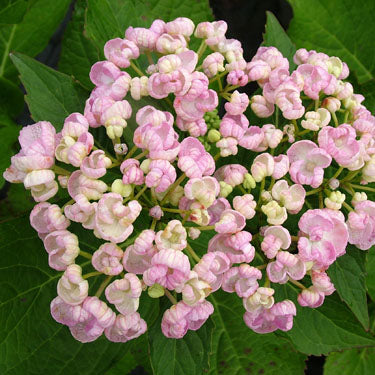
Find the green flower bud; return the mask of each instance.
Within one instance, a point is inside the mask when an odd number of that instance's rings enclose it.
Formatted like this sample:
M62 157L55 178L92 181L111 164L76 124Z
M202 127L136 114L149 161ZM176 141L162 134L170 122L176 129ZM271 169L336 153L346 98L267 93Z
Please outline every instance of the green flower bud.
M165 294L164 287L159 284L156 283L154 284L148 288L148 295L152 298L159 298L163 296Z
M225 182L224 181L220 181L219 183L220 185L220 197L224 197L225 198L233 191L233 187Z
M255 188L256 184L256 183L254 179L251 174L247 173L244 176L244 180L243 184L244 188L250 190Z
M124 197L128 197L132 194L133 190L133 189L132 185L128 184L124 184L121 179L117 179L112 183L111 187L111 191L115 193L117 193Z
M215 129L211 129L210 131L209 129L208 135L207 137L209 142L214 143L215 143L221 139L221 135L219 131Z

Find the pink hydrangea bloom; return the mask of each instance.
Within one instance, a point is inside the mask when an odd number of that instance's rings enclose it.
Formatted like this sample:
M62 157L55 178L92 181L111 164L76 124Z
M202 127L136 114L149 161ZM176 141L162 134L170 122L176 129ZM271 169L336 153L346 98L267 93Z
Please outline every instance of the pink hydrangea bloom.
M142 169L140 167L140 163L138 160L130 158L122 162L121 167L120 165L120 170L123 175L122 180L124 184L129 184L142 185L144 182L144 173Z
M239 115L243 113L246 109L249 103L249 99L247 95L248 94L242 93L243 94L239 93L237 90L232 93L230 101L225 103L225 109L229 114L234 115Z
M251 167L251 173L255 181L258 182L262 181L266 176L270 176L274 173L275 163L273 156L268 153L264 153L255 157Z
M176 170L170 162L166 160L152 160L149 166L149 171L146 176L145 181L146 186L151 187L155 187L155 192L158 193L166 191L174 182L176 179Z
M368 249L375 244L375 203L368 200L356 203L355 210L349 213L348 217L347 224L349 235L349 243L350 243L363 250L367 250Z
M305 109L302 103L300 96L300 91L297 85L292 81L287 79L279 86L275 92L275 104L279 107L283 114L284 118L291 120L301 118L305 112Z
M220 219L215 225L215 231L218 233L237 233L241 231L245 227L246 223L246 219L241 213L231 209L227 209L222 212Z
M307 140L295 142L288 150L287 154L291 163L289 172L293 181L296 183L309 185L316 188L322 184L324 173L324 168L326 168L331 164L332 158L324 149L318 147L314 142Z
M232 186L233 187L234 187L243 183L244 177L245 174L248 173L246 168L239 164L229 164L224 166L217 169L214 175L218 181L223 181Z
M156 127L160 125L164 122L166 122L170 125L173 125L173 117L170 112L162 111L159 110L149 105L143 107L137 111L136 117L136 121L139 126L145 125L147 124L151 124Z
M242 196L238 196L234 197L233 201L233 205L234 209L242 214L246 219L250 219L254 217L255 215L255 209L257 204L255 200L254 199L253 195L250 194L246 194Z
M212 157L209 153L205 151L204 146L195 138L191 137L187 137L181 142L180 149L178 156L178 167L190 178L200 178L203 176L210 175L214 172L215 168L215 163Z
M194 35L198 38L202 38L205 39L206 44L210 46L216 45L225 38L225 34L227 30L227 23L224 21L215 21L213 22L202 22L197 25Z
M208 253L220 251L225 254L232 263L239 263L243 262L250 263L253 259L255 255L255 249L250 242L253 236L248 232L242 231L235 234L217 234L209 241L208 248Z
M124 315L131 314L137 311L139 304L139 298L142 292L142 286L140 281L136 275L132 273L128 273L121 279L117 279L107 286L105 293L107 299L110 303L114 304L116 308L120 313Z
M186 318L191 311L192 307L186 304L182 300L175 305L165 311L162 319L161 326L162 331L165 336L169 338L182 338L187 332L189 324Z
M214 312L214 307L209 301L205 300L193 306L192 307L190 311L187 315L186 318L188 322L188 329L191 330L198 330L206 321L210 315Z
M296 308L293 302L289 300L285 300L275 304L269 309L265 309L252 312L247 311L244 315L244 320L247 326L257 333L269 333L279 329L283 331L287 331L291 329L293 325L293 318L296 314Z
M149 123L138 127L134 133L133 140L136 146L149 151L149 158L154 159L162 159L170 161L174 160L180 150L180 145L178 141L178 134L174 131L172 126L165 122L162 123L162 124L156 127Z
M67 326L73 326L79 323L81 323L87 320L89 316L88 312L82 308L82 305L70 305L63 301L60 297L55 297L51 302L50 307L50 311L53 318L56 321Z
M133 231L133 223L139 215L142 209L140 204L136 201L130 201L127 206L122 205L123 198L120 194L114 193L107 193L99 200L95 216L95 229L100 237L108 241L119 243L125 241L125 239L129 237Z
M230 204L226 198L217 198L213 203L207 210L210 218L208 225L212 225L216 223L216 222L220 220L221 214L224 210L231 208Z
M26 174L23 181L24 185L26 189L31 191L31 194L36 202L41 202L46 201L51 198L57 193L58 189L58 185L55 179L55 173L50 170L43 169L41 170L34 170Z
M264 96L260 95L254 95L251 99L251 108L256 115L261 118L266 118L272 115L274 111L274 104L270 102L268 102Z
M203 60L202 67L204 72L208 78L212 78L220 72L224 71L224 57L220 52L215 52L210 54Z
M83 195L89 200L97 200L101 198L103 194L108 188L107 184L102 181L95 179L90 178L84 175L80 170L75 170L70 176L68 182L68 191L70 196L74 199L79 195Z
M59 230L59 231L64 230L70 225L70 221L65 217L61 211L60 207L55 204L51 205L50 203L46 202L42 202L35 205L30 214L30 223L33 228L37 231L39 235L44 235L51 232Z
M177 115L176 122L176 123L179 129L183 131L188 131L191 136L196 137L202 136L206 134L207 130L207 125L204 119L203 118L192 121L187 121L178 116Z
M145 321L140 317L139 313L135 312L130 314L124 315L121 314L117 315L114 324L106 328L104 332L108 340L115 342L119 342L124 343L128 341L136 338L145 333L147 329L147 325Z
M57 292L59 297L66 303L72 305L79 305L84 301L88 294L88 281L82 278L82 270L80 266L75 264L70 264L66 269L63 275L59 280L57 286Z
M283 284L289 280L289 277L295 280L299 280L303 278L306 272L305 264L295 255L285 251L279 251L276 256L276 261L270 262L267 266L267 274L272 283L273 282Z
M83 343L90 342L95 340L103 334L105 328L112 326L115 320L116 316L114 312L108 307L106 303L100 300L96 297L87 297L84 302L82 306L83 310L87 313L87 318L70 327L70 331L73 337L77 340Z
M264 234L264 238L262 242L261 247L262 251L264 252L268 259L274 258L280 249L286 250L290 247L291 243L291 237L287 229L281 226L270 226L265 230Z
M335 128L328 126L324 127L319 133L318 138L319 146L335 159L340 166L349 166L359 157L360 145L356 138L356 131L350 124L343 124Z
M123 255L123 251L117 246L113 243L105 243L99 247L99 249L95 251L92 257L92 264L94 268L98 271L103 273L107 275L117 275L121 273L123 269L121 262Z
M334 262L336 258L344 254L348 241L349 235L344 216L341 212L327 209L316 209L310 210L303 214L298 223L302 235L299 239L298 244L299 255L300 259L306 262L313 261L316 267L325 269Z
M286 180L281 180L276 182L272 189L272 197L277 201L281 203L290 213L295 214L299 212L302 208L305 200L306 192L302 185L298 184L295 184L289 187L289 186Z
M76 204L70 205L65 206L64 211L66 217L75 222L82 223L82 226L87 229L94 229L94 220L97 206L97 202L90 203L86 196L82 194L77 194L75 197Z
M194 306L200 303L210 294L211 290L210 285L206 282L200 279L198 275L195 271L191 271L188 280L175 288L178 293L182 293L182 300L190 306Z
M188 280L190 272L190 263L188 257L181 252L170 249L162 249L152 257L151 263L151 267L146 270L143 274L143 280L146 285L150 286L157 283L168 289L172 290L182 283Z
M208 253L204 254L200 261L195 265L193 269L198 275L200 279L206 282L211 286L212 292L214 292L220 288L222 281L224 272L228 270L230 266L230 260L225 254L220 251L213 251Z
M75 258L79 255L79 251L78 240L77 236L70 232L66 230L57 230L47 235L44 239L44 245L46 250L49 255L49 266L54 269L61 271L65 270L67 267L75 262Z
M214 202L220 191L220 187L218 182L217 182L216 178L210 176L206 176L202 178L193 178L188 181L184 187L185 196L189 199L196 200L201 204L203 208L209 208Z
M130 64L130 59L137 59L139 56L139 49L135 43L129 40L119 38L115 38L108 41L104 46L104 54L107 60L108 60L116 65L121 68L127 68Z
M87 177L97 179L104 176L106 174L106 170L110 167L112 163L110 159L106 156L104 151L100 150L95 150L87 157L83 158L80 168L81 170Z
M177 251L182 250L186 247L187 243L186 239L187 237L187 233L185 228L179 220L170 220L164 230L156 233L155 238L155 243L159 250L165 250L172 249Z
M238 267L233 267L224 273L222 285L222 289L227 292L231 293L236 292L238 296L242 298L246 298L253 294L257 290L258 286L257 280L262 279L262 274L260 270L247 264L242 264Z
M147 269L151 267L151 258L155 255L157 251L156 247L151 245L146 249L142 251L138 250L135 245L133 245L126 248L123 259L123 265L125 270L132 273L139 274L143 274Z
M276 180L277 180L283 177L289 172L289 168L290 164L289 159L286 155L280 155L274 158L274 171L272 175L272 177Z

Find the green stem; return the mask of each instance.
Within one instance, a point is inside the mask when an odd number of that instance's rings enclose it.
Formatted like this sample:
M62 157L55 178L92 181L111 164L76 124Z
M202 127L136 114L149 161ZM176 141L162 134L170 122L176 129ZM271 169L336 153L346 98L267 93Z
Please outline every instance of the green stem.
M54 165L52 169L55 173L61 175L68 176L72 173L71 172L63 168L56 165Z
M148 150L146 150L134 157L135 160L139 160L140 159L148 154Z
M136 200L144 193L147 188L146 184L136 195L134 198L134 200Z
M81 250L80 249L79 255L87 259L92 259L92 255L89 253L85 251Z
M314 189L307 192L306 191L306 196L314 195L315 194L321 191L322 189L322 187L321 187Z
M193 228L197 229L201 231L212 230L216 229L215 228L215 225L210 225L212 226L198 226Z
M340 174L341 174L344 169L345 168L341 166L331 178L332 179L337 179Z
M133 146L133 147L128 153L124 159L125 160L129 159L137 150L138 148L137 146Z
M201 259L200 258L188 243L187 242L187 246L186 248L189 254L192 256L195 261L200 262Z
M336 114L333 112L331 114L335 124L335 127L338 127L339 124L338 121Z
M304 285L297 281L290 278L289 279L288 281L293 284L297 286L299 288L303 290L307 288Z
M142 74L144 73L131 61L130 60L130 65L136 73L140 76L144 76L146 74Z
M207 45L204 39L203 39L201 43L197 52L198 56L198 62L200 58L201 58L205 51L207 47Z
M102 293L110 282L113 277L114 276L108 275L105 280L102 282L97 291L95 294L96 297L100 298L100 297Z
M341 204L350 212L351 211L355 211L353 209L348 203L344 202Z
M175 297L165 288L164 290L165 294L172 304L175 305L177 304L177 301Z
M353 188L361 189L367 191L371 192L375 192L375 188L372 188L365 186L354 184L348 183L348 185L349 185Z
M188 210L184 210L176 209L171 208L161 207L162 210L166 212L177 213L186 214L184 213L189 213L192 211Z
M91 277L101 275L102 273L98 271L94 271L89 273L88 273L82 276L83 279L87 279Z

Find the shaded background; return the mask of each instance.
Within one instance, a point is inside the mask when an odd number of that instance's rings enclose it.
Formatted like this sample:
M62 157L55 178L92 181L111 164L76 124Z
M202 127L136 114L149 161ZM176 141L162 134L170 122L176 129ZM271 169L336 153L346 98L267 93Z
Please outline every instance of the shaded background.
M216 19L220 19L225 20L228 24L227 38L235 38L241 41L243 46L245 59L249 62L263 40L262 35L264 31L264 26L266 22L266 11L271 11L278 19L284 29L287 29L290 21L293 15L290 5L284 0L210 0L210 4ZM58 64L61 48L61 43L65 28L71 17L74 6L73 1L65 18L51 39L48 45L43 52L36 57L37 60L51 67L56 69ZM311 375L316 375L323 374L323 366L325 358L310 356L307 362L306 374ZM25 104L24 111L16 121L21 125L26 125L32 123L28 109ZM141 365L131 372L132 375L142 375L146 374ZM0 199L5 197L9 186L8 182L0 192ZM257 87L255 84L248 89L254 91Z

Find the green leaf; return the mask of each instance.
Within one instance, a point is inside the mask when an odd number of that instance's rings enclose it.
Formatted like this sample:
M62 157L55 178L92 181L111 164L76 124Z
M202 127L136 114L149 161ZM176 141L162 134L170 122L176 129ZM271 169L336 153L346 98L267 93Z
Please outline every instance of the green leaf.
M122 357L128 348L127 344L119 344L110 343L104 336L93 343L83 344L72 338L68 328L55 322L50 315L49 303L56 295L56 283L61 274L48 267L47 255L36 232L30 227L28 217L23 217L0 224L0 236L2 240L0 246L1 257L0 264L0 314L2 323L0 327L0 374L5 375L18 375L23 373L32 375L47 374L83 375L102 374L118 360ZM91 245L91 241L87 239L83 248L93 251L97 248Z
M344 303L340 301L336 293L326 298L323 305L317 309L313 309L306 307L301 307L296 301L299 291L289 283L282 286L272 284L276 291L275 298L277 300L289 299L295 302L297 309L297 314L294 320L293 328L286 333L298 350L304 353L315 355L327 354L332 351L337 351L354 347L360 347L375 346L375 339L363 329L359 322Z
M292 42L272 12L267 11L267 22L265 28L265 32L263 35L264 42L263 43L264 46L274 46L289 60L290 70L294 70L296 66L293 60L293 57L296 51L296 47Z
M115 1L105 0L88 0L88 6L86 18L86 30L89 37L96 43L97 47L101 50L106 42L110 39L117 37L124 37L125 29L130 26L137 27L149 27L154 19L160 18L165 21L169 21L179 17L188 17L196 23L204 21L209 21L213 20L212 14L208 0L193 1L189 0L119 0Z
M375 24L373 21L373 15L375 11L375 2L364 0L350 1L352 0L320 1L290 0L289 1L293 9L294 17L291 22L288 32L289 35L298 48L314 49L320 52L324 52L330 55L339 57L348 64L350 70L354 72L358 79L360 85L373 81L375 77L375 56L373 53L373 36L375 32ZM375 109L375 102L371 101L372 109Z
M9 80L2 77L0 77L0 111L8 114L13 117L17 116L24 108L24 97L21 89Z
M10 25L4 25L0 27L0 51L4 51L0 55L0 77L16 78L16 70L9 60L9 53L15 51L24 53L30 56L35 56L44 49L56 29L63 19L66 13L71 0L61 0L57 1L45 0L29 0L29 8L21 23Z
M84 29L84 20L87 0L80 0L76 2L72 19L69 23L65 32L62 44L61 55L59 63L59 70L64 73L71 75L81 83L85 88L92 90L94 86L89 78L89 73L92 65L96 62L100 60L98 50L94 45L92 41L85 36Z
M210 374L214 375L219 374L234 374L238 375L255 374L280 374L281 368L283 374L297 375L304 373L306 356L295 351L292 346L287 340L272 333L268 334L258 334L249 329L244 323L243 318L244 310L241 299L235 295L218 291L208 299L214 304L215 311L212 317L215 324L215 328L213 336L213 345L210 357Z
M27 2L24 0L0 0L0 24L16 24L21 22L27 10Z
M371 375L374 373L375 365L375 348L366 348L361 350L359 349L353 349L341 352L342 353L331 353L327 358L324 367L324 375Z
M11 157L14 153L13 149L13 145L17 139L18 134L19 130L18 126L10 119L11 118L3 113L0 113L0 137L2 144L0 163L0 188L3 186L5 181L3 177L3 173L6 168L10 166L10 161Z
M7 194L6 198L2 199L0 205L0 222L1 222L7 219L15 218L21 216L25 214L31 210L35 204L35 202L31 196L28 191L26 191L23 184L10 184L9 188L6 193ZM10 165L10 159L9 162Z
M375 249L373 246L367 253L366 272L367 270L366 283L367 289L370 296L373 301L375 301Z
M369 327L369 318L368 313L365 280L365 267L366 253L352 245L348 245L346 249L346 254L338 258L328 269L328 273L340 297L349 307L367 331Z
M70 77L62 73L56 71L46 66L27 56L17 53L12 55L12 60L21 74L21 80L24 85L27 92L26 100L28 104L32 117L36 121L49 121L55 126L57 130L60 130L66 117L73 112L83 112L85 101L88 97L88 93Z
M200 375L208 371L208 354L211 348L211 339L213 328L213 323L209 320L197 331L190 331L181 339L174 339L166 338L163 334L160 326L162 315L161 313L159 319L149 330L150 359L154 375Z

